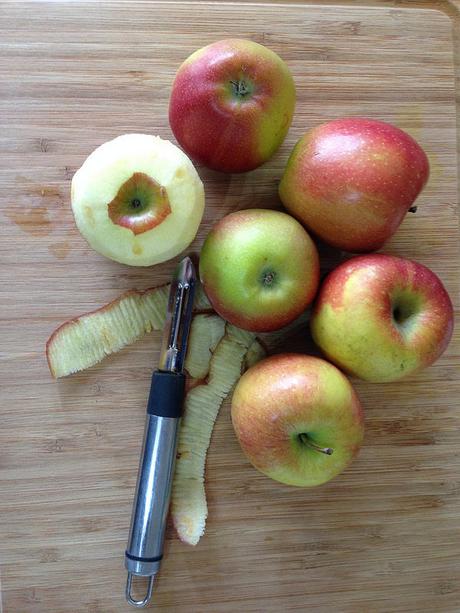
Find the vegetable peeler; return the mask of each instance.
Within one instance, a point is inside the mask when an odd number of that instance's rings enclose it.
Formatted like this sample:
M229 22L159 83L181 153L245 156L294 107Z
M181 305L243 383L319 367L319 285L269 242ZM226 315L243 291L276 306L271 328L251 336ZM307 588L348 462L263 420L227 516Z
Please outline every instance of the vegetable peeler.
M153 373L148 402L143 444L134 499L128 543L125 555L125 567L128 572L125 594L128 603L139 608L146 606L151 599L154 579L160 568L175 462L178 436L185 390L185 377L183 370L191 321L196 275L192 260L186 256L176 268L171 284L158 370ZM147 592L143 600L135 600L132 595L133 576L149 577Z

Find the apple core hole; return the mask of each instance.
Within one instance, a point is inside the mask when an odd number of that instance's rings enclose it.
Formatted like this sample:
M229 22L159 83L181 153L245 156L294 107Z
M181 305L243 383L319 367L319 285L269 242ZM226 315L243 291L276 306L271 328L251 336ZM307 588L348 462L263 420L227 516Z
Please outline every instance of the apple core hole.
M134 209L136 209L140 207L141 206L141 202L140 199L136 198L134 198L131 202L131 207Z

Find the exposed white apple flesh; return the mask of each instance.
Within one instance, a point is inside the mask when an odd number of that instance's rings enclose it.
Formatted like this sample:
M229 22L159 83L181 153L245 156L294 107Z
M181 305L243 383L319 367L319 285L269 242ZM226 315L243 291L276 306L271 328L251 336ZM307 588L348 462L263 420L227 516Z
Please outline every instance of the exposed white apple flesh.
M125 134L101 145L89 156L73 177L71 193L72 207L78 229L92 247L101 254L118 262L136 266L147 266L171 259L185 249L195 237L204 209L204 192L203 185L190 159L175 144L156 136L141 134Z

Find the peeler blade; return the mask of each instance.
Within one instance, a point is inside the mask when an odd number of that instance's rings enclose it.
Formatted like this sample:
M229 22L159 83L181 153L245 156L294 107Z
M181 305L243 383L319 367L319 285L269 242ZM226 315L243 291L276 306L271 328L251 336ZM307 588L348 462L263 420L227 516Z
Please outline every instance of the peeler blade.
M187 349L187 344L192 316L193 301L196 282L196 273L192 260L188 256L181 260L176 269L171 284L166 317L160 354L159 369L163 371L182 373Z

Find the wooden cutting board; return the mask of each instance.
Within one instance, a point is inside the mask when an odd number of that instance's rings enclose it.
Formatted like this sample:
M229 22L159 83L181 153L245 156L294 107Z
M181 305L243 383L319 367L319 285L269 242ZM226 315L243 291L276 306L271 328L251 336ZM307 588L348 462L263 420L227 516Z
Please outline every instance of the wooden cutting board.
M49 375L44 354L45 340L60 322L105 303L129 288L143 288L169 280L175 261L149 269L134 269L108 261L92 251L76 231L69 205L70 177L98 144L124 132L146 132L172 138L167 119L168 96L176 68L191 51L227 36L246 37L268 45L285 59L294 73L298 95L297 112L287 140L271 162L247 175L227 176L199 168L206 187L207 208L200 232L190 251L197 252L212 223L229 211L251 206L278 207L276 186L292 145L306 129L328 119L360 114L393 122L411 133L428 152L433 173L418 203L418 214L409 216L383 251L419 260L441 276L457 305L459 280L454 67L450 17L437 10L372 7L203 3L109 2L2 3L0 7L0 88L1 316L0 522L1 596L4 613L117 612L130 610L124 601L123 558L142 435L150 373L158 358L159 334L153 334L89 371L55 383ZM459 333L437 365L403 383L374 385L354 381L365 406L367 421L366 443L357 461L339 478L315 491L285 487L258 474L243 457L232 431L228 404L222 409L212 440L207 470L209 517L206 535L195 549L184 545L169 530L165 558L154 599L156 608L171 611L223 613L241 611L452 612L460 610ZM327 271L342 255L322 249L322 268Z

